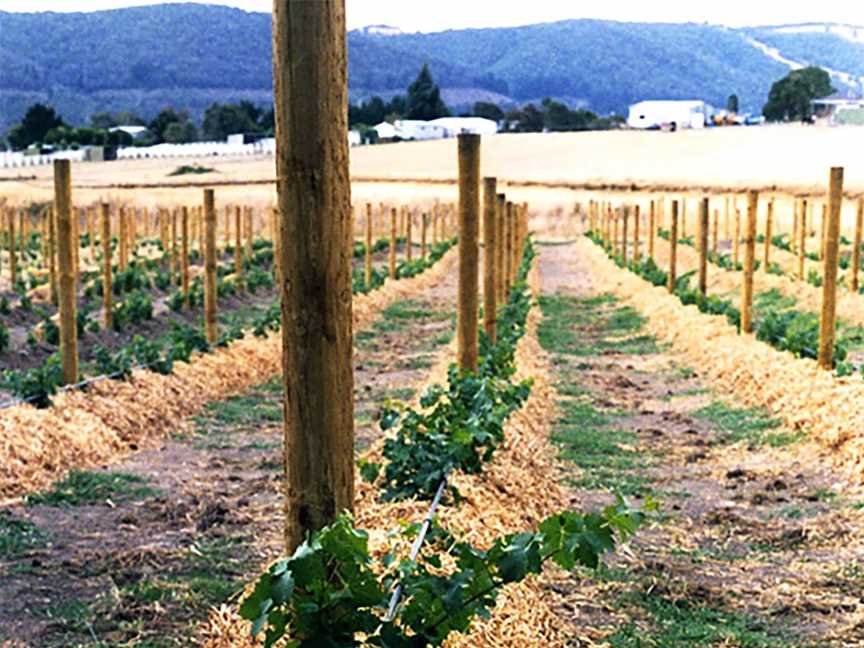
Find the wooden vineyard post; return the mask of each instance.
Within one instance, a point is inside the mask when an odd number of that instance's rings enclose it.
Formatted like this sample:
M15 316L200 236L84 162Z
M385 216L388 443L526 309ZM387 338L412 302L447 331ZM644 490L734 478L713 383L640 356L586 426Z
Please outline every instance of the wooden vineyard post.
M484 274L483 292L484 302L484 329L490 341L494 344L496 340L497 293L496 286L496 257L497 245L496 222L496 203L497 181L496 177L486 177L483 182L483 219L484 241L483 266Z
M819 260L824 260L825 256L825 250L826 242L828 213L827 215L828 204L823 203L821 207L820 232L820 239Z
M427 256L427 240L428 218L428 214L425 212L421 212L421 258L425 260ZM493 197L493 206L494 204L494 195Z
M734 230L733 253L733 263L736 268L739 264L740 253L741 227L741 215L739 207L738 209L737 202L734 211L735 215Z
M636 204L634 207L634 217L633 240L633 258L634 262L638 262L640 258L640 241L639 237L640 231L640 205Z
M803 281L804 277L806 250L807 228L807 216L808 206L807 199L803 199L801 203L801 208L800 212L799 225L798 258L798 276L799 280Z
M409 263L413 260L413 210L407 209L405 216L405 227L406 249L406 258Z
M627 263L628 237L629 206L626 205L622 207L622 228L621 251L621 255L623 264L626 268Z
M172 286L177 286L178 280L177 237L177 209L173 208L170 212L170 264L169 268L170 280Z
M275 234L273 249L274 251L274 258L273 260L274 272L277 282L277 286L281 287L283 280L282 267L282 257L281 220L278 208L271 208L271 217Z
M55 195L54 201L57 218L57 232L59 279L60 348L64 384L72 384L78 381L78 355L77 344L76 287L74 268L74 229L72 221L71 188L71 164L69 160L54 160L54 173Z
M96 217L95 210L92 206L87 209L87 223L88 239L90 250L90 260L94 265L96 262Z
M478 242L480 217L480 136L476 134L459 134L457 138L459 178L459 198L458 221L459 255L457 342L458 364L461 371L476 372L478 367L478 334L479 246Z
M372 279L372 255L373 241L372 204L367 202L366 207L365 234L364 275L365 285L367 289L371 289Z
M119 263L118 267L121 272L126 270L128 262L128 224L126 210L122 205L119 210L119 230L118 235L119 257ZM166 222L166 235L167 233L167 220Z
M704 298L707 294L707 263L708 249L709 209L709 200L706 196L700 203L698 232L699 238L698 247L699 257L698 280L698 291Z
M724 202L724 240L730 240L730 197L726 194Z
M649 258L653 259L654 255L656 227L656 204L654 200L651 200L649 208L648 241L648 248L647 253Z
M506 201L506 196L503 192L496 194L496 240L495 263L496 272L495 276L496 280L496 303L502 304L506 301L504 270L505 272L506 234L506 223L505 219Z
M253 214L253 208L248 206L245 210L245 221L246 243L246 252L247 258L251 260L253 256L254 246L254 240L253 225L254 221Z
M794 251L798 245L799 218L800 206L800 202L797 198L793 198L793 228L791 238L790 249Z
M859 291L859 275L861 260L862 226L864 226L864 196L858 200L855 226L852 257L852 269L851 290L857 294Z
M181 264L182 278L181 276L184 308L190 309L190 285L189 262L189 216L188 207L184 205L181 209Z
M218 339L217 314L217 283L216 270L217 266L216 253L216 216L214 190L210 189L204 189L204 223L205 227L204 240L204 262L205 270L204 289L205 331L208 344L215 345Z
M76 290L79 283L80 273L80 222L82 214L82 210L73 207L70 210L72 233L72 249L73 273Z
M772 198L767 205L765 227L764 255L763 264L763 269L766 273L769 269L771 241L773 234L772 230L773 224L774 199Z
M307 534L332 522L338 514L354 509L354 458L352 336L350 185L347 136L347 69L345 1L274 0L273 19L277 186L281 216L285 281L282 286L284 414L284 459L286 472L285 537L289 554L306 539Z
M613 211L613 231L612 248L613 254L616 254L620 256L623 254L623 249L619 249L620 238L619 233L619 225L621 220L620 215L620 208Z
M112 260L111 237L111 212L109 203L102 203L101 208L102 212L101 217L101 241L103 257L103 293L104 325L106 329L111 329L113 325L112 280Z
M397 210L395 207L391 207L390 216L390 232L388 252L388 275L391 280L396 279L396 271L397 265L396 261L397 255Z
M512 281L511 282L514 250L514 241L513 202L508 200L505 205L504 220L504 235L505 239L504 262L504 297L502 301L506 302L509 297Z
M752 311L755 256L755 243L757 227L758 192L752 189L748 194L747 221L746 220L745 239L742 296L741 319L741 333L751 333L753 329L752 322Z
M842 167L832 167L830 171L828 218L826 229L823 281L822 307L820 321L820 329L818 363L821 369L832 370L834 363L834 351L836 320L836 300L839 246L840 221L843 198L843 181L844 171Z
M718 240L719 218L719 210L715 208L713 215L714 215L712 227L712 252L716 255L718 251Z
M687 238L687 201L686 197L682 197L680 204L680 222L681 238Z
M238 290L242 288L243 265L242 227L242 208L239 206L235 206L235 231L234 254L234 262L236 278L235 279L235 284Z
M676 276L677 246L678 238L678 211L679 207L677 199L672 201L670 232L670 256L667 289L670 294L675 292Z
M8 242L9 264L9 273L12 289L14 290L17 280L16 238L16 213L14 209L9 209L8 214Z
M58 288L57 265L57 251L56 205L48 209L48 243L47 247L48 257L51 300L54 305L58 304Z

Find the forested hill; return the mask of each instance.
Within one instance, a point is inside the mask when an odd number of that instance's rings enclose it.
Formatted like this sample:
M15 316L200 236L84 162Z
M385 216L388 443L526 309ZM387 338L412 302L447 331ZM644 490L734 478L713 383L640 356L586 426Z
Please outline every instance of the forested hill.
M403 91L427 61L448 102L459 109L479 99L521 103L550 96L599 112L624 111L629 103L646 98L702 98L722 106L728 94L738 93L744 110L760 110L772 82L789 71L789 66L753 43L763 42L795 61L818 63L842 71L863 74L864 44L839 33L808 31L790 33L769 28L738 30L698 24L648 24L587 20L572 20L514 28L455 30L429 34L378 35L357 31L349 33L349 79L352 98ZM53 104L69 123L83 123L95 111L129 109L149 118L166 105L190 109L197 117L210 102L246 99L265 104L271 93L271 16L224 7L193 4L170 4L88 13L0 14L0 132L19 119L28 105L38 100Z

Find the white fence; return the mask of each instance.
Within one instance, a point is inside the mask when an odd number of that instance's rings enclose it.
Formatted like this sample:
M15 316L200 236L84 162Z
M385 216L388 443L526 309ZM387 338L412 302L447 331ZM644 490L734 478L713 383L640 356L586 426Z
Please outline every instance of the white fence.
M260 155L271 155L275 153L275 139L269 138L250 144L231 144L224 142L200 142L185 144L161 144L149 147L128 147L117 149L117 159L177 158L189 157L232 156L236 157ZM0 151L0 168L23 168L50 164L57 159L67 159L75 161L84 161L86 156L85 149L63 151L42 155L26 155L20 152L12 152Z

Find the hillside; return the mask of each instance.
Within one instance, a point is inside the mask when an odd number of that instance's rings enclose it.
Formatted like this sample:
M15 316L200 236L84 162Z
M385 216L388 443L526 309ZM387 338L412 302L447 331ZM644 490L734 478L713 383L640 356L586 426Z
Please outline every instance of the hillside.
M847 35L856 31L776 28L737 30L702 24L647 24L589 20L573 20L514 28L455 30L429 34L403 34L360 29L349 34L349 80L352 98L402 92L426 61L447 97L460 110L477 98L519 103L551 96L600 112L624 111L629 103L651 97L702 98L721 106L730 93L738 93L745 110L760 110L772 82L787 72L789 67L753 45L750 39L779 50L787 60L818 63L841 73L864 76L864 43ZM28 104L38 100L54 104L69 122L82 123L96 110L133 109L148 118L167 105L189 108L197 116L213 101L248 99L262 104L268 101L272 86L270 64L270 16L221 6L170 4L90 13L0 14L0 132L19 119Z

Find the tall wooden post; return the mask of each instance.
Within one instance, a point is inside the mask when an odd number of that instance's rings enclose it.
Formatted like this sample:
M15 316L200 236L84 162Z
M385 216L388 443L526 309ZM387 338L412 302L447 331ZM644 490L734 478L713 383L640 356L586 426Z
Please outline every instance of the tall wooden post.
M245 218L246 246L246 252L247 258L252 259L254 248L254 235L253 226L254 222L253 215L253 207L245 207Z
M234 255L234 260L236 279L236 284L238 289L242 289L243 263L242 226L242 208L239 206L235 206L235 232Z
M177 207L171 209L170 214L170 278L172 286L176 286L178 282L178 269L177 246Z
M724 201L724 240L730 240L730 197L726 194Z
M628 241L629 206L625 205L622 209L622 236L621 255L624 266L626 267L627 263Z
M110 204L106 202L101 204L101 242L103 258L103 311L104 325L106 329L111 329L113 324L112 268L111 223L111 219Z
M820 232L820 240L819 259L824 261L825 255L825 251L827 232L827 227L828 213L827 215L828 205L824 202L821 207Z
M95 209L92 207L88 207L86 211L87 219L87 224L88 240L90 251L90 262L94 264L96 263L96 218Z
M799 222L800 202L798 198L794 198L793 205L793 228L791 237L790 248L793 251L797 249L799 237Z
M492 343L496 342L496 318L497 314L496 285L496 256L497 244L496 203L497 181L496 177L486 177L483 182L483 214L484 248L483 258L484 274L483 294L484 298L484 330Z
M862 226L864 226L864 196L858 200L852 255L852 271L851 290L856 293L859 292L859 275L861 260Z
M189 216L188 207L184 205L181 212L181 249L182 289L184 300L184 308L189 309L190 305L190 286L189 263Z
M715 209L713 213L712 236L712 252L716 255L718 251L718 240L719 218L719 210Z
M507 234L506 223L506 196L503 192L496 194L496 237L497 241L495 266L496 270L496 304L502 304L507 301L505 276L506 266L506 238Z
M421 258L425 260L427 256L427 239L428 219L428 215L426 212L422 212L421 217Z
M73 244L74 228L72 223L71 164L69 160L54 160L55 208L57 219L59 282L60 344L64 384L77 383L78 375L77 323L76 310L76 286L74 268L74 257Z
M121 272L126 270L128 263L128 221L125 207L121 206L119 210L119 230L118 235L119 257L119 269Z
M204 189L204 217L205 221L204 248L204 267L205 271L204 286L205 333L208 343L215 345L218 339L217 312L217 297L216 220L214 189Z
M687 199L685 195L681 200L680 205L680 222L681 238L687 238Z
M48 209L48 256L51 302L56 305L59 297L58 282L57 253L57 218L56 213L57 211L56 204Z
M480 169L480 136L476 134L459 134L457 138L458 146L459 192L458 230L459 242L458 317L457 327L458 365L462 371L476 372L478 367L478 293L479 289L478 266L479 259Z
M413 260L413 211L407 208L405 216L406 259L410 262Z
M656 204L654 200L651 200L649 209L648 240L648 248L647 253L649 258L653 259L654 255L656 228Z
M741 214L740 209L736 206L734 210L735 217L734 228L733 255L733 262L735 267L737 268L740 256L739 252L740 248L741 232Z
M373 223L372 204L367 202L366 207L365 234L364 274L365 287L371 288L372 280L372 260L373 238Z
M669 293L674 293L677 278L676 275L677 250L678 238L678 211L679 207L677 199L672 201L670 231L670 256L667 289Z
M390 232L388 254L388 267L390 279L396 279L397 257L397 209L392 206L390 213Z
M312 531L332 522L337 515L353 508L354 462L351 267L352 245L347 130L347 68L345 0L274 0L273 20L277 185L282 222L284 277L282 286L284 414L284 457L286 473L285 536L289 554Z
M633 240L633 258L634 262L638 262L640 258L640 205L636 204L634 208L634 217Z
M829 370L833 368L836 319L836 299L838 264L840 220L843 197L843 181L844 171L842 167L832 167L830 173L828 221L826 227L826 236L824 262L822 306L820 321L820 335L818 360L819 366L823 369Z
M747 222L746 222L742 294L741 321L741 333L749 333L753 331L752 320L753 286L755 259L755 242L757 227L758 201L758 192L752 189L748 194Z
M798 276L799 280L803 281L805 277L806 239L807 241L807 218L808 204L807 199L803 199L801 205L799 224L798 261Z
M707 268L709 217L709 200L706 196L700 203L698 232L699 238L698 246L699 254L698 289L700 293L704 298L707 294Z
M512 284L512 271L514 251L514 231L513 202L508 200L505 205L504 220L505 251L504 268L504 296L505 302L509 297L510 291Z
M770 259L771 242L773 234L773 221L774 199L772 198L767 205L765 227L764 255L763 264L763 269L766 273L769 267Z

